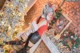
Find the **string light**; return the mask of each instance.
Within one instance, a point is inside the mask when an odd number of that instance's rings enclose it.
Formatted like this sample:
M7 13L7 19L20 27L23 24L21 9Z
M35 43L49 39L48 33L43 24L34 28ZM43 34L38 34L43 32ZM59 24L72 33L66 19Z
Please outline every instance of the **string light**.
M26 0L13 0L9 2L8 1L6 1L5 5L4 5L4 8L2 9L2 12L0 11L0 15L2 19L0 19L0 28L2 26L4 27L2 29L0 29L2 31L3 30L3 32L0 33L0 34L4 34L0 36L0 39L1 39L1 36L2 36L2 39L4 39L4 37L6 37L6 39L4 41L9 41L12 40L11 38L13 38L12 36L13 36L14 33L17 31L18 32L22 31L22 28L24 24L25 23L21 22L19 20L24 20L24 15L25 15L25 12L27 8L27 4L29 2L29 0L27 1ZM10 48L8 48L10 46L6 45L3 47L6 50L6 47L9 50ZM0 40L0 44L2 44L3 41L2 40ZM19 6L20 4L22 7ZM4 15L4 13L6 14ZM15 37L16 38L16 36ZM26 2L25 1L26 1ZM16 4L16 5L15 5ZM4 16L3 15L4 15ZM6 15L6 16L5 16ZM5 33L5 34L4 33ZM16 34L17 35L17 34Z

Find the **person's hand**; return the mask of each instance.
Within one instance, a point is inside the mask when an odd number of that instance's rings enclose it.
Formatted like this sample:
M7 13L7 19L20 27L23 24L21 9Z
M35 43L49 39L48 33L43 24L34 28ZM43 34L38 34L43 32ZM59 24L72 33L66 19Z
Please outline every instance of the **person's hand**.
M22 33L20 36L22 41L26 41L28 37L25 33Z

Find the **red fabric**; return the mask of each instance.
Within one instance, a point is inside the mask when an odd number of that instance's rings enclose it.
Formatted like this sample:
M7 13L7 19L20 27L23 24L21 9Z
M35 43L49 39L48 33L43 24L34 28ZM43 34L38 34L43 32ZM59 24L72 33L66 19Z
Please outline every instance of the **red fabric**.
M41 26L38 30L39 35L42 36L43 33L47 31L48 27L48 23L44 24L46 25ZM45 19L43 18L41 18L39 22Z

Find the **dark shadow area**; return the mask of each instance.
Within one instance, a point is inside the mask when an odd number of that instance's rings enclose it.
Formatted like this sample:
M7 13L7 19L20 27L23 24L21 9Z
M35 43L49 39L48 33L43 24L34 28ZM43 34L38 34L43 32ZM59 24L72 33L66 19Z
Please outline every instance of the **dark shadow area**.
M0 10L1 10L6 0L0 0Z

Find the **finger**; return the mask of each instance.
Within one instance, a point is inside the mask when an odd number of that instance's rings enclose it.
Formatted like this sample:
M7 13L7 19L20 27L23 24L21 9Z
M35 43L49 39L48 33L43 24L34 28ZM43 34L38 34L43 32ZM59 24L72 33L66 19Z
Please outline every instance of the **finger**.
M26 41L28 37L26 34L23 34L22 36L21 34L21 38L24 40L22 41Z

